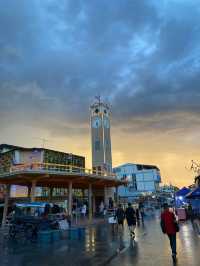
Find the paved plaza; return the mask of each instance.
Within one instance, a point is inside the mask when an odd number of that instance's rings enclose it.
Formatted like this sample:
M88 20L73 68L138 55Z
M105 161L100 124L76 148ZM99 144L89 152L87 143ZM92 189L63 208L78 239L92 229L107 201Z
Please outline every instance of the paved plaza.
M127 228L125 227L122 238L117 232L113 232L111 226L102 224L92 226L87 229L85 239L80 241L70 240L62 240L55 243L46 245L38 243L37 244L25 243L9 243L1 241L0 254L0 266L77 266L97 266L109 265L112 266L127 266L131 265L144 266L149 266L153 265L160 266L164 266L173 265L171 260L169 244L166 236L161 233L159 225L159 218L157 216L145 219L145 225L136 228L136 241L132 243L130 240ZM182 224L177 240L178 256L178 260L177 265L200 266L200 238L194 231L190 222Z

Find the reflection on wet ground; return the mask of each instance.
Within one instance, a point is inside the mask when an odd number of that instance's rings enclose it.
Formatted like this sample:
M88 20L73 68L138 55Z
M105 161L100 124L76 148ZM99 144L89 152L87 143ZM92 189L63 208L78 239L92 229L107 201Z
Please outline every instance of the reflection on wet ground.
M128 242L129 241L125 240L126 244L126 248L121 255L111 261L110 266L124 265L128 266L132 265L143 266L149 266L153 265L160 266L166 266L173 265L171 257L171 253L168 238L160 232L159 221L158 217L154 219L146 221L145 226L137 228L136 240L133 244L128 246ZM192 226L190 222L186 222L181 224L180 228L180 232L177 236L177 247L178 259L176 265L199 266L200 264L200 239L198 235L194 232ZM126 239L129 237L125 231L124 238Z
M129 234L126 225L123 233L118 232L107 225L98 225L87 229L85 239L80 241L72 240L62 240L52 244L35 244L25 243L25 244L1 242L0 251L0 266L56 266L80 266L107 265L114 266L123 265L127 266L132 265L143 266L160 265L165 266L172 265L170 253L169 242L166 236L162 234L159 225L159 218L147 218L144 226L137 227L136 232L136 239L134 242L130 241ZM178 253L178 261L177 265L200 266L200 239L194 232L190 223L181 224L181 229L177 239Z

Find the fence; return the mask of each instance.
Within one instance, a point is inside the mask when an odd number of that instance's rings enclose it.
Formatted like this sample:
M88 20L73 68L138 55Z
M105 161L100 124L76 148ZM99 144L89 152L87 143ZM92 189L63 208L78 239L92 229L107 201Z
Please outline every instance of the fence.
M10 168L6 169L0 168L0 175L2 175L20 172L26 171L29 172L47 172L51 171L58 173L77 173L89 175L103 176L116 177L116 175L112 173L106 171L94 170L86 168L79 167L71 165L54 164L50 163L29 163L27 164L22 164L11 166Z

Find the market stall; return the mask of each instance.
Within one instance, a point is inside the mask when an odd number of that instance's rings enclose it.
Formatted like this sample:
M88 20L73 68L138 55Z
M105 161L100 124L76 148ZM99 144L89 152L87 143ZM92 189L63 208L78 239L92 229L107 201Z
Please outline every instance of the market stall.
M193 211L194 215L200 217L200 187L199 187L195 189L191 191L191 192L186 195L186 199L189 201L192 206Z
M175 196L176 208L179 208L183 206L188 203L188 201L186 197L186 196L190 191L190 189L185 187L183 187L183 188L176 192Z
M8 217L8 222L7 222L9 229L9 238L22 241L27 240L34 241L41 240L42 236L48 236L53 239L58 239L60 234L62 230L66 230L70 228L70 223L66 214L59 207L55 208L55 204L51 204L47 202L35 202L31 203L21 203L14 206L13 210ZM56 208L58 212L55 212Z

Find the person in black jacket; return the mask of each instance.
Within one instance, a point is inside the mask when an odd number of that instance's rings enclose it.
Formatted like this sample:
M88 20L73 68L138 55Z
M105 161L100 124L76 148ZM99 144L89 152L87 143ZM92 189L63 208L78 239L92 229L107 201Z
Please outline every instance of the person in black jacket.
M136 213L134 209L131 205L131 203L128 203L128 207L125 212L125 214L126 218L130 233L131 238L135 239L133 238L135 238L135 234L134 232L136 225Z
M123 209L121 204L119 204L118 206L118 210L117 208L115 215L115 219L116 217L117 219L118 226L122 226L122 228L123 228L125 216L125 213Z

